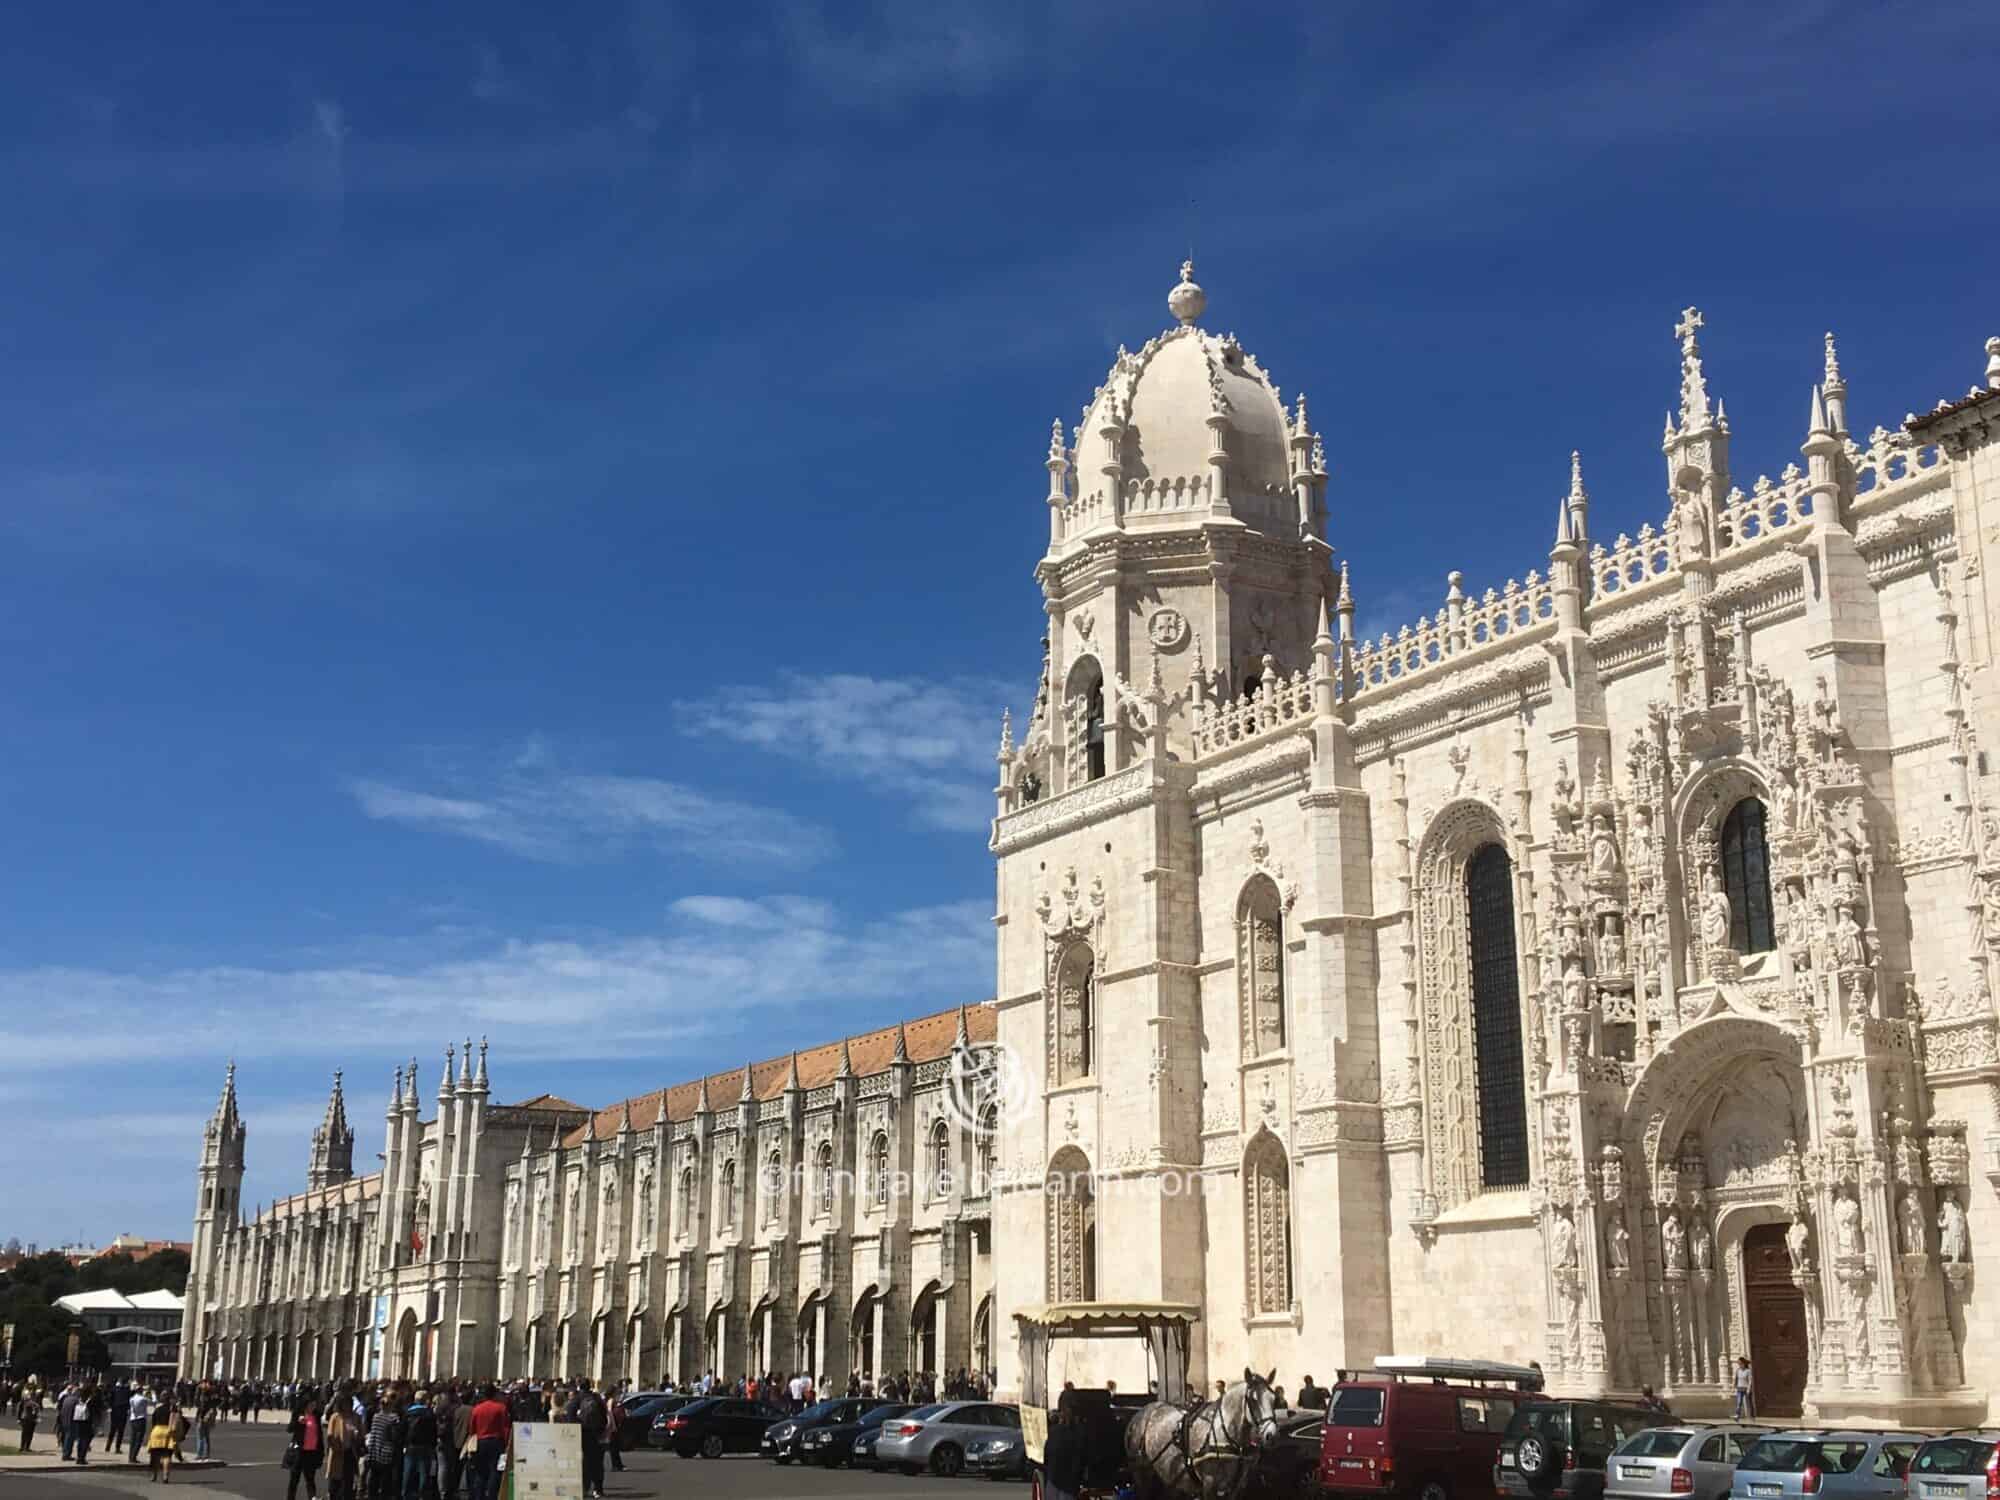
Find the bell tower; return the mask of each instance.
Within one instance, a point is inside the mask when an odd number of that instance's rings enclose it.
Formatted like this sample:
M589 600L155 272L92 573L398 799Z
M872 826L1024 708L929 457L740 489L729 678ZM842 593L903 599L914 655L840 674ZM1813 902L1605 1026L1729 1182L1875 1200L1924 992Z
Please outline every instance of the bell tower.
M1194 704L1225 704L1255 694L1266 679L1310 673L1317 622L1336 594L1326 530L1324 446L1301 395L1288 411L1277 385L1232 334L1214 335L1199 324L1209 302L1188 261L1166 301L1176 324L1133 352L1121 347L1069 439L1056 421L1047 451L1049 544L1037 571L1048 625L1035 710L1007 772L1016 805L1119 772L1144 758L1155 735L1181 759L1191 758Z
M354 1136L345 1112L341 1071L335 1070L332 1087L322 1122L313 1132L307 1175L308 1189L314 1190L346 1182L353 1177L352 1160Z
M221 1241L237 1219L244 1168L247 1131L239 1114L233 1061L229 1062L219 1103L205 1128L198 1178L198 1190L181 1347L180 1374L191 1379L206 1374L210 1365L206 1352L211 1338L209 1327L210 1304L218 1288Z

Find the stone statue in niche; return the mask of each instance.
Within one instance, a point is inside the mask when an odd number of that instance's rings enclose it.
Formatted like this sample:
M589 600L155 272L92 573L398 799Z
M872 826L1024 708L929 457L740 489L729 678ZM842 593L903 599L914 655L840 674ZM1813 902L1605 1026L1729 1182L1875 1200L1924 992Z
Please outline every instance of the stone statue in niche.
M1701 903L1701 929L1704 946L1712 951L1728 948L1730 936L1730 905L1716 872L1712 869L1704 873Z
M1923 1213L1915 1191L1905 1191L1898 1204L1900 1249L1905 1255L1917 1255L1927 1252L1927 1237Z
M1947 1265L1960 1263L1969 1259L1968 1228L1967 1219L1963 1208L1952 1191L1943 1190L1941 1196L1938 1224L1940 1231L1940 1257Z
M1597 946L1597 970L1600 975L1621 974L1626 970L1626 949L1618 915L1613 913L1606 916L1604 931L1600 934Z
M1609 1264L1613 1270L1622 1271L1629 1269L1630 1253L1629 1249L1630 1235L1622 1218L1614 1218L1611 1223L1608 1239L1608 1250Z
M1835 1239L1836 1254L1843 1259L1857 1257L1861 1254L1860 1237L1860 1207L1852 1196L1842 1195L1834 1201Z
M1832 936L1833 951L1837 965L1843 968L1863 968L1868 962L1865 939L1851 904L1843 901L1839 906L1835 927Z
M1984 961L1976 958L1969 962L1968 969L1969 987L1965 1002L1966 1014L1983 1018L1990 1017L1993 1012L1993 999Z
M1565 1214L1555 1214L1551 1227L1551 1262L1557 1270L1573 1269L1577 1263L1577 1253L1575 1241L1575 1230L1572 1222Z
M1691 1240L1691 1252L1694 1271L1708 1272L1713 1270L1713 1242L1711 1232L1705 1218L1697 1214L1694 1219L1694 1225Z
M1609 879L1616 876L1619 868L1619 858L1610 815L1599 813L1591 818L1590 869L1593 877Z
M1798 885L1788 885L1785 918L1786 945L1796 967L1810 964L1812 929L1812 916L1810 903Z
M1687 1252L1685 1231L1677 1214L1670 1212L1664 1219L1661 1230L1664 1268L1668 1273L1684 1273L1687 1268Z

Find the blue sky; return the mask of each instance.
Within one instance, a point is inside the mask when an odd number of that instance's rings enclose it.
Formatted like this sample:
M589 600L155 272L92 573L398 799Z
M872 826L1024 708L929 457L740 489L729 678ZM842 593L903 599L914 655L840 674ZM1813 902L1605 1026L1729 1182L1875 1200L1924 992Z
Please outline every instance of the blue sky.
M1663 513L1658 429L1676 390L1674 315L1701 304L1711 387L1728 401L1743 480L1795 458L1826 327L1838 331L1860 431L1967 388L2000 321L1989 272L2000 216L1987 168L2000 11L1951 5L1652 7L874 3L393 6L29 6L0 54L0 486L0 998L0 1089L15 1151L0 1232L43 1241L184 1231L199 1130L230 1052L240 1059L256 1199L295 1187L332 1067L345 1067L365 1162L377 1148L390 1068L414 1051L429 1096L445 1040L487 1032L500 1097L553 1089L591 1103L990 992L992 868L983 847L999 709L1026 700L1036 663L1048 421L1075 418L1113 352L1167 326L1163 299L1191 242L1214 328L1234 329L1327 431L1333 534L1371 631L1437 607L1451 566L1478 589L1543 565L1571 448L1581 448L1602 537Z

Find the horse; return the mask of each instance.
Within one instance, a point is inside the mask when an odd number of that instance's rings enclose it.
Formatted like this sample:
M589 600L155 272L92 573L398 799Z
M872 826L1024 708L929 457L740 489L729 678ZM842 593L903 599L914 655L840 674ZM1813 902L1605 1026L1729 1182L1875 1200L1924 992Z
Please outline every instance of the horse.
M1193 1500L1239 1500L1255 1471L1262 1444L1276 1435L1275 1371L1263 1377L1246 1368L1243 1380L1227 1388L1219 1398L1187 1408L1168 1402L1151 1402L1135 1413L1125 1432L1125 1455L1140 1500L1157 1500L1163 1496L1183 1496Z

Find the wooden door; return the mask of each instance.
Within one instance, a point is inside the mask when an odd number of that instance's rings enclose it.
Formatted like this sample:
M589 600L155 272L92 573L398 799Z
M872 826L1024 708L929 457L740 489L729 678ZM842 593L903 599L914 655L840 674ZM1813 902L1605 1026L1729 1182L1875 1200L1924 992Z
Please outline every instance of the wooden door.
M1808 1366L1807 1325L1803 1294L1793 1283L1783 1224L1766 1224L1747 1230L1743 1243L1745 1302L1757 1417L1800 1416Z

